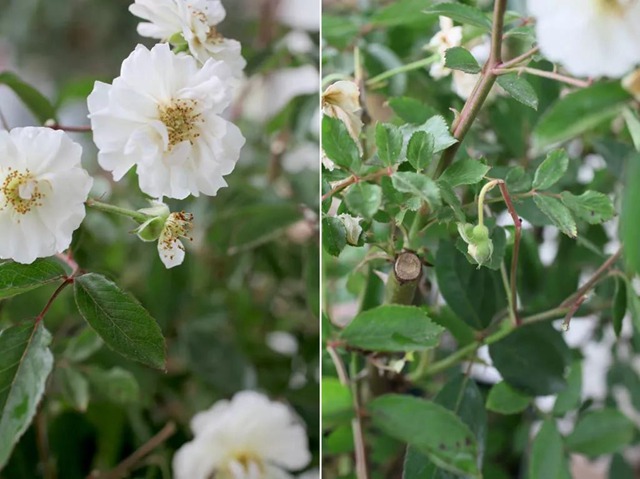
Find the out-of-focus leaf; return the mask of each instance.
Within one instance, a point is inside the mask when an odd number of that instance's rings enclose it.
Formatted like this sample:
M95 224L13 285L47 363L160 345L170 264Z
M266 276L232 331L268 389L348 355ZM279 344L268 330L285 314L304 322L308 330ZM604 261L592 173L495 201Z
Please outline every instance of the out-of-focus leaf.
M561 193L561 201L579 218L591 224L598 224L609 220L613 218L615 214L615 209L612 201L608 196L598 192L588 190L580 195L576 196L568 192Z
M5 71L0 74L0 84L3 84L12 89L14 92L40 122L44 124L47 120L56 118L56 114L55 109L49 100L45 96L32 86L26 83L15 74L11 72Z
M556 415L561 416L574 409L577 409L580 404L582 387L582 366L580 361L574 361L568 376L567 377L567 387L558 394L554 405L553 412Z
M70 339L64 352L64 357L70 361L75 362L81 362L87 359L102 347L104 343L98 334L92 329L87 327Z
M14 296L25 293L41 286L61 279L65 276L65 272L61 265L54 260L50 259L39 259L31 264L27 265L9 261L0 264L0 299L8 298Z
M640 245L640 221L638 221L638 205L640 205L640 155L633 155L628 161L626 179L626 185L624 191L621 219L621 237L623 245ZM627 247L624 251L624 257L629 267L636 273L640 273L640 248L636 247Z
M622 323L627 310L627 286L625 281L619 278L616 278L616 287L612 309L612 319L613 327L617 337L619 337L622 330Z
M347 387L342 385L338 379L333 377L322 377L322 414L324 419L330 419L336 416L349 415L353 413L353 404L351 390Z
M348 208L354 215L362 217L366 219L371 219L379 209L382 203L382 190L380 185L363 182L359 182L350 186L344 196L344 200Z
M453 20L461 23L478 27L482 29L489 30L491 29L492 23L488 17L480 10L465 4L452 2L450 3L439 3L428 8L423 12L429 15L433 15L449 17Z
M86 376L92 388L104 399L120 404L136 404L140 399L140 388L136 379L130 372L118 367L106 370L96 367L86 368Z
M497 82L512 98L529 107L535 110L538 108L538 97L534 89L526 79L519 75L513 73L499 76L498 75Z
M507 383L503 381L493 386L487 398L486 406L488 410L503 414L515 414L521 412L527 408L533 399L533 398L519 391L514 389Z
M412 172L397 172L392 177L392 183L395 189L401 192L410 194L411 198L407 203L410 210L418 210L424 201L433 209L438 208L441 204L440 192L437 185L432 179L425 175Z
M635 430L634 424L620 411L613 409L604 409L588 412L579 419L573 431L566 439L566 445L570 451L586 455L591 457L618 452L624 447L629 445L633 438Z
M531 191L532 185L532 179L529 173L521 166L515 166L510 169L506 176L505 180L509 193L518 193Z
M61 367L56 369L54 376L57 380L63 396L72 407L81 412L85 412L88 406L90 397L89 387L89 383L85 376L79 371L72 367Z
M555 423L553 419L546 419L533 442L529 467L529 474L531 478L562 479L571 479L567 459L565 456L562 438L556 427Z
M371 18L370 21L375 25L384 27L405 26L425 21L424 17L416 13L432 4L432 0L399 0L378 9Z
M539 195L535 195L533 198L536 205L553 223L557 227L565 234L574 239L577 235L577 227L574 219L569 209L563 205L561 201L554 197Z
M622 113L626 123L629 132L632 138L633 143L636 151L640 151L640 120L637 115L632 110L628 108L624 108Z

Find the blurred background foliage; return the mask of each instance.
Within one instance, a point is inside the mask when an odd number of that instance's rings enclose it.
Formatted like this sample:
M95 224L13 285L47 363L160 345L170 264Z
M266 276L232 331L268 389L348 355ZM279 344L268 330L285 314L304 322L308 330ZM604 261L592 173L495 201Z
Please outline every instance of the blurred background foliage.
M0 478L85 478L94 469L107 472L167 424L175 421L179 431L137 465L133 478L169 478L172 452L192 437L187 425L192 415L243 388L257 389L291 404L307 426L314 459L310 467L318 465L319 428L318 345L318 305L317 168L317 82L282 99L283 107L257 118L242 114L247 102L270 98L269 78L283 68L318 69L317 30L296 22L280 11L296 3L265 0L224 1L228 16L219 31L242 42L249 78L230 114L248 139L236 170L227 177L229 185L214 198L203 197L170 203L171 208L195 213L193 240L188 246L184 265L167 271L159 260L155 243L143 243L129 232L136 226L128 220L91 210L73 241L73 256L84 270L102 273L133 294L158 321L167 340L168 367L164 374L122 359L102 344L84 324L74 305L71 290L63 292L44 321L53 335L54 369L36 420L19 443L8 466L0 473ZM137 19L128 12L128 0L1 0L0 5L0 71L12 70L45 93L56 105L62 125L87 125L85 100L96 79L110 82L137 43L154 44L136 35ZM116 185L107 174L97 169L96 152L89 135L71 134L84 148L83 164L97 180L93 195L113 204L134 209L148 206L133 172ZM47 287L0 303L0 328L37 315L54 290ZM38 124L7 88L0 87L0 109L10 127ZM304 47L293 48L286 39L293 31ZM252 110L261 110L264 105L254 104Z

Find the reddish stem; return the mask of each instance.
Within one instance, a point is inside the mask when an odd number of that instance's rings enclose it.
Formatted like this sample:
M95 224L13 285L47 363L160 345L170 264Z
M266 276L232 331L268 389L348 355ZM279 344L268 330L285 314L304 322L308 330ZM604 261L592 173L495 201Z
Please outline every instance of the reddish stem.
M504 181L500 181L499 186L500 190L515 226L514 243L511 265L510 278L510 289L512 300L513 311L517 326L521 324L517 312L517 270L522 228L522 221L515 209L506 185Z

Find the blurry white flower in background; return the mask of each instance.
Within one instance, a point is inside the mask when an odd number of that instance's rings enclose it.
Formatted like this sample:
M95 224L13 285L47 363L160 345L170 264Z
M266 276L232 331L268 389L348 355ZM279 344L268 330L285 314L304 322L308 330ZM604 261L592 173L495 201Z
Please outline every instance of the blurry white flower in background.
M99 149L98 160L103 169L113 172L114 180L119 181L129 169L136 165L141 190L151 196L183 199L189 195L215 195L219 188L226 186L223 176L229 174L234 168L245 140L237 127L220 116L230 103L232 94L230 83L231 73L225 63L210 59L201 69L192 56L172 54L167 44L158 44L150 51L140 44L123 63L120 77L113 80L113 86L97 81L88 101L94 140Z
M314 142L304 142L285 152L282 158L282 167L291 174L299 173L305 170L309 170L314 171L318 170L319 166L318 157L319 159L319 145Z
M434 78L438 79L448 75L452 71L445 67L445 54L446 50L453 47L460 46L462 39L462 26L454 26L453 21L447 17L439 17L440 30L431 39L426 48L434 51L440 55L440 60L430 66L430 75Z
M361 118L360 91L358 86L354 82L342 80L334 83L326 88L322 96L322 105L323 113L330 117L340 119L346 126L349 133L359 147L361 148L360 137L363 125Z
M277 16L279 22L294 29L299 29L311 31L318 31L321 23L321 15L320 0L280 0L278 5Z
M561 63L571 74L581 76L600 76L621 77L640 62L640 2L633 0L570 0L559 2L555 0L528 0L527 4L530 14L536 18L536 35L542 54L551 61Z
M306 466L311 460L305 428L293 411L284 404L270 401L267 397L257 392L244 391L238 393L229 401L219 401L208 410L194 416L190 424L195 437L179 449L173 460L174 479L208 479L212 477L219 479L280 479L290 477L287 471L296 471Z
M179 44L175 37L181 34L183 40L187 43L189 51L203 64L210 58L223 61L230 67L234 77L240 78L246 63L241 53L241 44L237 41L223 37L215 27L225 19L226 12L220 0L137 0L129 8L132 14L149 21L138 24L138 33L142 36L154 38Z
M63 251L70 246L73 233L80 225L85 216L85 204L93 181L80 164L82 149L64 133L47 128L26 127L14 129L10 132L0 131L0 232L0 258L14 260L20 263L30 263L40 257L47 257Z
M454 70L452 75L453 81L453 91L461 98L465 100L468 99L476 85L480 77L480 74L469 74L458 70ZM477 61L479 65L483 65L488 61L490 53L490 37L483 37L480 43L472 47L466 46ZM493 96L494 90L489 93Z
M287 356L294 356L298 351L298 341L293 335L285 331L272 331L267 334L265 340L268 347L278 353Z

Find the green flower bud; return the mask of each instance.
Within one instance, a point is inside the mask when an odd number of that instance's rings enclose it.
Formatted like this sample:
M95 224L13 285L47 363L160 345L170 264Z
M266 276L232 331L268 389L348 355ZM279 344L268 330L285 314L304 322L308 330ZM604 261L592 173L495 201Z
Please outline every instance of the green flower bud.
M483 264L487 262L491 259L493 252L493 242L489 239L488 239L474 243L470 243L468 247L468 254L478 263L479 267Z
M489 237L489 232L488 228L484 225L476 225L473 229L472 235L473 239L477 242L481 242L487 240Z

